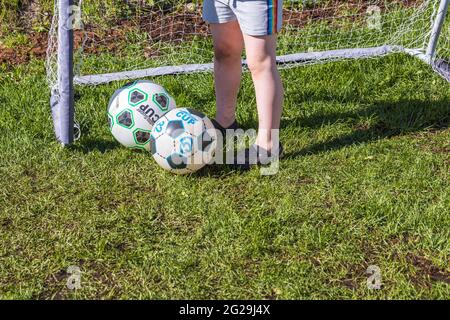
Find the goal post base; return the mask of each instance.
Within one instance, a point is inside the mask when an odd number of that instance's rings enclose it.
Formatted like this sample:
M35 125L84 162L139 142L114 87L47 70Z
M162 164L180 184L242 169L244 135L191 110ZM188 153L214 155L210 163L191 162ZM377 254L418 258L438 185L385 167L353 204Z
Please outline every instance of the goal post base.
M438 59L432 64L433 69L445 79L449 82L450 82L450 65L446 60L442 59ZM450 59L448 60L449 62L450 60Z
M61 102L61 97L56 92L52 92L50 98L50 102L51 114L53 122L53 127L56 139L61 145L66 146L70 145L76 140L80 130L79 126L74 120L74 110L70 106L70 104L65 104Z

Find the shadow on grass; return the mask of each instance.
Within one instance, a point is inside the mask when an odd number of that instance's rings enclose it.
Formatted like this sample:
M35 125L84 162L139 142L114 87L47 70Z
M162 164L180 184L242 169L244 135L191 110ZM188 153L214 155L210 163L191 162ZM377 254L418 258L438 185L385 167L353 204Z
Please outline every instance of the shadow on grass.
M227 176L231 175L242 174L242 171L238 171L234 169L229 165L224 164L220 165L216 164L212 164L214 165L208 165L203 168L200 170L192 174L194 176L200 178L224 178Z
M109 140L95 139L83 139L80 143L76 143L72 145L69 146L70 149L74 151L80 151L86 154L90 153L94 151L97 151L101 153L105 153L111 150L113 150L121 147L117 142Z
M308 117L300 117L293 119L282 121L282 128L291 128L295 126L316 129L328 124L331 125L338 122L350 123L354 128L353 133L334 138L328 141L311 145L301 150L286 154L286 158L291 158L338 149L347 146L365 143L410 133L418 132L426 130L442 130L449 127L450 119L450 98L427 102L417 100L403 100L396 102L376 102L363 109L350 112L335 112L318 114ZM370 119L371 125L364 124L364 119Z

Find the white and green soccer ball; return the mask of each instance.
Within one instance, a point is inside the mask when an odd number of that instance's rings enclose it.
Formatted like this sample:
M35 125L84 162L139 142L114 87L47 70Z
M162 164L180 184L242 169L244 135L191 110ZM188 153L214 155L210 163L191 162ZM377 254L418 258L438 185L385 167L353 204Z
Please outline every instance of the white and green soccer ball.
M210 119L200 112L187 108L178 108L170 111L155 123L150 139L151 152L157 163L164 169L177 174L184 174L193 173L199 170L214 160L218 145L217 140L217 132Z
M177 107L175 101L167 92L163 87L150 81L140 80L126 85L115 92L111 98L108 107L108 118L110 130L115 139L124 146L129 148L142 149L150 151L150 135L154 125L165 113Z

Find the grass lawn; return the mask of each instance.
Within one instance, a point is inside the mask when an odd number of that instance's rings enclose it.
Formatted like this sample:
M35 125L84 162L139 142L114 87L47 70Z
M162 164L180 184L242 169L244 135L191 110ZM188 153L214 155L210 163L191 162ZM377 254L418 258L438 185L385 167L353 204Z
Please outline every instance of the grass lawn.
M418 60L400 54L380 59L335 63L283 70L282 75L287 92L282 135L287 154L278 174L272 177L260 176L258 169L245 173L235 172L225 167L212 167L190 176L176 176L161 170L147 153L124 149L114 141L108 130L106 108L110 95L124 83L77 88L77 114L83 130L83 138L71 148L63 149L54 141L43 64L39 61L3 70L0 77L0 298L76 298L119 298L172 299L239 298L245 299L428 298L448 299L450 295L450 186L449 182L450 146L450 86ZM192 107L214 116L214 93L211 73L156 78L176 98L178 105ZM238 120L249 129L257 124L255 101L250 76L245 74L239 101ZM371 265L379 266L382 278L382 290L368 290L365 270ZM68 267L73 265L82 269L81 289L71 291L66 286Z

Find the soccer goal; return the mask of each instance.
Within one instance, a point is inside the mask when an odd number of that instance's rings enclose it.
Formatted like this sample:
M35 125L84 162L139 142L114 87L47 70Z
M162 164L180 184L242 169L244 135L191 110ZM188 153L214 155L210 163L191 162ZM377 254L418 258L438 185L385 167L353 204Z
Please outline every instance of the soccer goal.
M63 145L73 143L75 134L74 115L74 85L98 85L120 80L127 80L185 73L208 72L213 70L212 46L207 25L202 21L201 14L202 0L111 0L107 1L85 0L55 0L54 15L50 32L46 64L48 83L51 90L51 105L56 137ZM447 16L450 0L346 0L285 0L283 7L284 27L279 36L278 63L283 68L348 59L374 58L394 53L407 54L420 59L448 81L450 81L450 22ZM243 68L247 64L243 58ZM270 6L273 0L267 0Z

